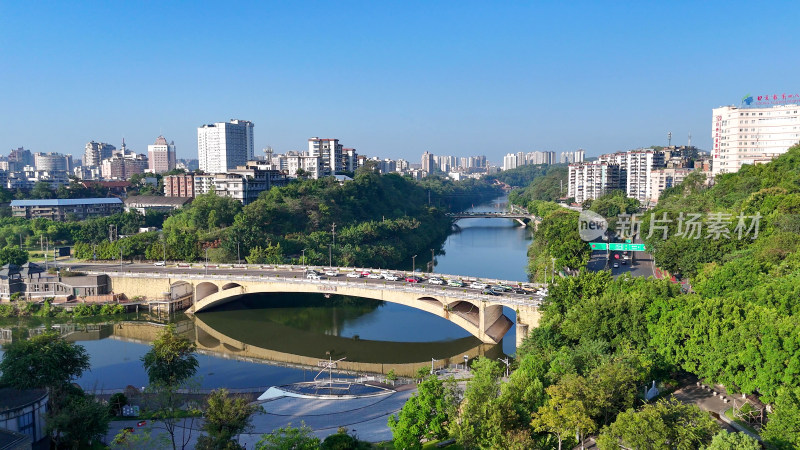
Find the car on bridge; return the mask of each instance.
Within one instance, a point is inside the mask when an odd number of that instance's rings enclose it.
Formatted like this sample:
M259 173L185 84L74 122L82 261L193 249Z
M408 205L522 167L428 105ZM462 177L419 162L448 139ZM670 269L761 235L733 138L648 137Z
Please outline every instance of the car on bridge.
M428 282L431 284L440 285L444 285L445 283L446 282L442 279L437 277L433 277L428 280Z
M512 287L507 285L501 284L498 283L498 284L494 286L502 290L503 291L507 292L512 290Z
M351 278L361 278L362 276L363 275L359 272L349 272L346 276L346 277Z
M449 286L458 287L464 287L465 285L461 280L455 279L451 279L446 281Z
M420 283L422 282L422 278L415 276L409 276L405 278L405 281L411 283Z
M381 279L382 277L382 275L377 273L369 273L367 276L367 278L374 279Z
M330 277L336 277L340 274L339 273L337 270L333 269L329 269L325 271L324 274Z
M526 295L530 294L530 292L522 288L513 288L512 291L513 293L518 294Z
M383 275L383 277L384 279L390 281L397 281L401 278L400 277L394 274L389 273L385 275Z
M165 261L158 261L154 263L154 266L166 266Z
M470 288L479 289L484 289L488 288L488 285L484 283L477 281L473 282L469 285Z
M321 275L315 272L309 272L306 276L307 279L318 280L322 280L323 278Z
M481 294L485 295L489 295L496 296L502 295L501 293L496 291L492 289L483 289L481 292Z

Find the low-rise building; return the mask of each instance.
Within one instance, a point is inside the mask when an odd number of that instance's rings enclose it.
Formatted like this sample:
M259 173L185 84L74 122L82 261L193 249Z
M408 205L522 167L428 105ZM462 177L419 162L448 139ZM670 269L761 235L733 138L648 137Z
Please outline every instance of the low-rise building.
M34 218L46 218L58 221L64 221L68 219L83 220L88 218L112 215L123 211L123 201L117 198L89 198L85 199L47 199L25 200L15 200L11 201L12 216L29 219Z
M261 192L268 190L275 186L285 186L288 182L286 174L274 169L267 169L268 165L263 165L256 161L250 161L244 166L240 166L233 170L223 173L194 175L195 195L208 193L214 191L217 195L231 197L246 205L256 200Z
M171 211L183 207L192 201L193 197L176 197L154 196L133 196L125 199L124 202L126 211L137 211L144 215L149 210L164 212Z
M195 183L193 174L189 173L190 174L180 174L164 176L163 179L165 197L176 197L191 198L195 196Z

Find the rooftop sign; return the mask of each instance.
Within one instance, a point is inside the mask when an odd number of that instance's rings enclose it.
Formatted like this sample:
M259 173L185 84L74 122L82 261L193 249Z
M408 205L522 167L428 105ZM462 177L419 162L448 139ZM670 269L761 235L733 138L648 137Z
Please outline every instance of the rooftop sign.
M742 98L741 104L741 108L759 108L777 106L781 106L791 104L800 104L800 94L794 93L789 94L785 93L780 94L762 95L755 96L748 94Z

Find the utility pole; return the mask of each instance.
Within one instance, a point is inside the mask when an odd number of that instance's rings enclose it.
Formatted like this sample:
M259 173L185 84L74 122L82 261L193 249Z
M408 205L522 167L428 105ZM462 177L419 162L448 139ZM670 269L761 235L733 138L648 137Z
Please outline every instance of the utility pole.
M332 245L334 244L329 244L329 267L333 267L332 264Z
M237 241L237 264L241 264L240 251L240 242Z
M431 268L430 272L433 273L434 273L434 268L435 260L434 249L431 249L430 248L432 257L431 262Z
M415 259L417 256L418 255L413 255L412 258L412 273L415 273Z
M510 362L508 358L507 357L503 359L499 358L497 358L499 361L505 363L506 367L506 378L510 377L509 376L509 370Z
M332 245L335 245L335 231L336 225L335 221L332 225Z
M305 266L305 250L307 249L303 249L302 252L302 265Z

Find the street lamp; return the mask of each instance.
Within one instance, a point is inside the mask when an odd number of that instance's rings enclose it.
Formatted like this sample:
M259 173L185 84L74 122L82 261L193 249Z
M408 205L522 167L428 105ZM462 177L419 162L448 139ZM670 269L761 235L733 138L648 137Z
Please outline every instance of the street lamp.
M240 251L240 242L237 241L237 264L241 264Z
M509 376L509 368L510 362L508 358L507 357L503 359L497 357L498 361L505 363L506 367L506 378L510 377Z
M434 374L434 366L435 358L432 357L431 368L430 374Z
M468 359L469 359L468 355L464 355L463 357L465 362L465 370L468 371Z
M305 268L305 250L307 249L303 249L302 252L302 264Z
M416 272L415 271L415 259L417 256L418 255L413 255L412 258L412 273Z
M329 244L329 267L333 267L332 264L332 245L334 244Z

